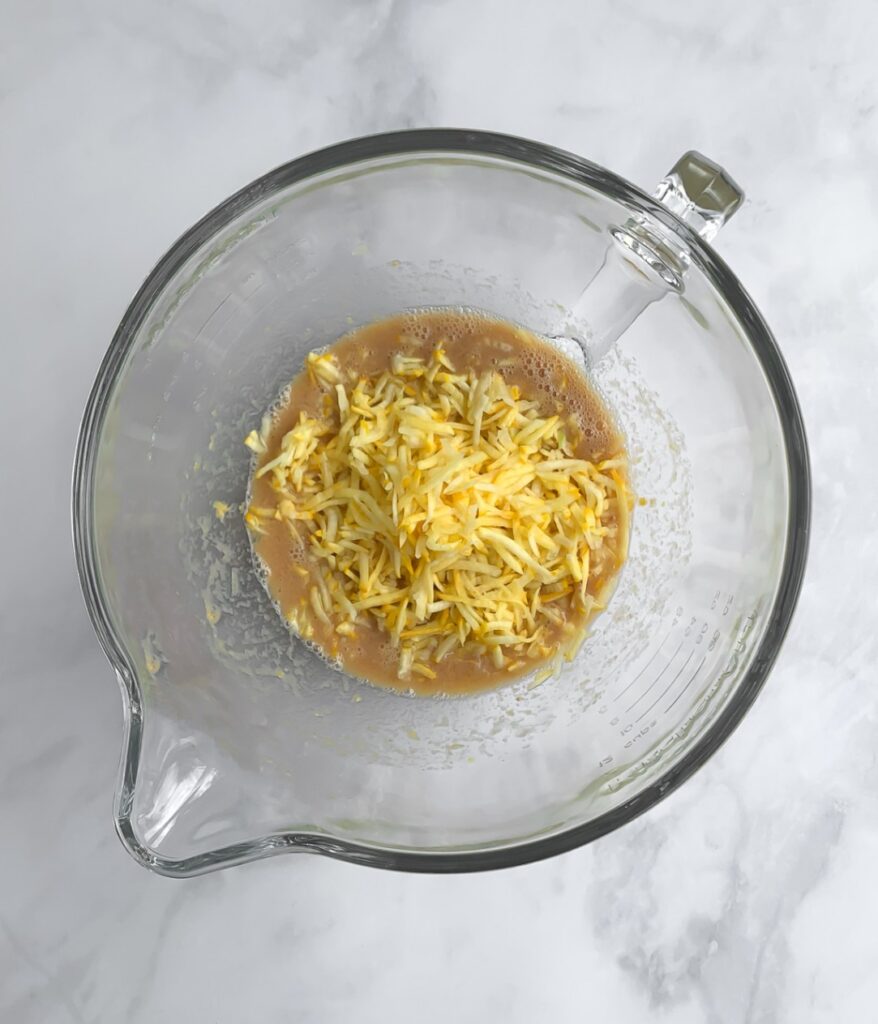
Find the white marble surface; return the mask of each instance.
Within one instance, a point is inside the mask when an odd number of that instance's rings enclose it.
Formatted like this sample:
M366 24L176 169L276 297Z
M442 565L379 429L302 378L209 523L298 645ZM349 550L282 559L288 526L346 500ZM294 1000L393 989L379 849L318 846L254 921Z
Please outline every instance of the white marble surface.
M827 4L725 0L712 4L556 0L515 7L490 0L169 3L49 0L5 5L0 45L0 341L6 368L0 387L4 505L2 530L0 776L0 1020L12 1022L309 1021L581 1021L782 1024L875 1020L878 997L878 688L878 487L875 464L878 291L878 9L867 1ZM149 875L130 859L114 836L110 810L121 730L117 687L87 623L74 571L68 521L69 478L75 430L94 372L124 307L152 263L181 230L241 184L294 155L347 136L430 123L490 128L531 136L580 152L647 186L686 148L696 146L727 165L752 197L718 244L776 330L800 392L812 444L816 526L807 584L790 637L768 686L738 732L707 768L652 813L591 847L530 867L477 876L427 877L383 873L309 857L287 857L181 883Z

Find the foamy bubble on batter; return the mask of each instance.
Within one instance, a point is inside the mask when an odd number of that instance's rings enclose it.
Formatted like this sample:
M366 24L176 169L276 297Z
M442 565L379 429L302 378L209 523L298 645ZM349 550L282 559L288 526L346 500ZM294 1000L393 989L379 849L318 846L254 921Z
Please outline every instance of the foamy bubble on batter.
M270 574L270 569L262 558L256 553L255 549L251 547L251 551L253 558L253 562L258 581L268 592L268 581ZM279 607L275 603L275 608Z
M289 403L293 382L289 381L283 388L267 411L267 418L273 424Z
M523 350L516 350L517 369L529 383L533 392L532 398L545 401L548 405L560 407L560 412L573 418L586 442L597 443L613 433L612 428L591 398L584 397L582 390L594 387L586 375L579 347L575 341L564 338L547 339L522 328L524 338L533 337L537 341ZM425 345L431 345L443 339L453 342L462 341L482 330L490 329L492 323L508 328L508 322L481 311L465 307L423 307L401 315L401 323L407 336ZM569 390L553 386L552 381L566 372L576 377ZM490 362L502 376L503 370L498 357Z
M403 314L401 319L405 332L412 337L426 343L434 343L444 338L450 341L459 341L490 325L495 319L486 314L463 307L425 307Z
M563 354L549 349L548 344L540 339L541 343L547 346L545 352L532 348L525 352L520 363L522 373L532 386L535 397L543 396L561 409L561 415L567 414L573 418L586 439L600 439L610 432L610 426L597 408L595 401L584 398L582 389L591 387L582 369ZM554 382L566 372L575 378L567 390Z

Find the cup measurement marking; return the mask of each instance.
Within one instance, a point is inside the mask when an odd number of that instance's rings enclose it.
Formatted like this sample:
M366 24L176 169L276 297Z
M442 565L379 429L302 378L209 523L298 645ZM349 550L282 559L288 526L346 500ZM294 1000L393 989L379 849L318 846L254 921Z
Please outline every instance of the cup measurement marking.
M639 722L647 715L662 701L683 673L695 654L694 648L688 655L685 660L668 685L649 707L641 713L635 722ZM704 662L704 658L695 671L696 676ZM688 686L692 680L685 684Z
M692 648L670 682L655 701L633 721L628 722L619 729L619 735L625 739L624 748L627 752L638 744L658 725L662 714L667 715L687 692L699 676L722 636L721 630L716 628L710 633L711 623L693 617L684 633L684 640L695 632ZM692 723L696 721L721 687L725 679L739 667L741 657L748 649L748 640L758 616L758 608L747 615L739 626L731 653L718 677L711 682L676 728L665 739L666 746L646 755L648 760L640 762L640 768L659 757L662 750L685 737ZM699 646L704 653L691 675L671 702L658 717L648 721L635 732L638 726L665 698L699 651ZM711 612L723 601L719 614L723 619L728 616L737 600L736 596L730 593L725 595L717 591L711 605ZM617 776L605 782L608 791L614 793L625 784L626 778ZM616 756L608 752L598 763L598 769L605 770L618 762ZM610 719L608 724L614 728L621 725L621 718L617 715ZM609 713L609 705L604 704L597 708L599 714ZM660 676L665 672L682 646L682 641ZM671 634L667 635L657 650L657 655ZM678 609L676 624L683 609ZM648 667L652 657L639 675Z
M614 703L626 694L635 684L649 667L659 654L665 644L672 634L674 628L672 628L649 659L637 674L625 688L613 698Z
M630 713L636 706L655 686L666 672L684 644L684 638L681 638L680 642L664 667L641 695L635 699L633 703L626 709L625 714Z
M674 706L685 693L697 677L707 658L706 654L702 659L692 676L671 703L665 710L665 714L671 711Z

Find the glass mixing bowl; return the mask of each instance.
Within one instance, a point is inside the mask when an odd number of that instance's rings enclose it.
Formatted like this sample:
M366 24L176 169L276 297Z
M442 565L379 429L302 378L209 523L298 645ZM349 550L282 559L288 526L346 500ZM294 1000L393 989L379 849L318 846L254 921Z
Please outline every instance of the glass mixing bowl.
M280 167L230 198L185 234L154 269L128 309L102 365L85 413L75 464L74 529L79 572L92 621L122 686L126 735L114 817L122 840L141 864L177 877L284 851L308 850L374 866L450 872L504 866L568 850L631 820L690 776L732 731L756 696L778 652L801 585L809 521L808 461L802 422L789 376L771 334L741 285L699 235L709 236L742 198L719 170L690 154L650 197L604 169L544 145L488 133L430 130L378 136L337 145ZM574 661L539 686L530 681L460 699L413 699L343 676L289 634L253 573L241 512L250 461L242 440L312 349L376 318L415 306L475 306L554 338L584 359L626 434L637 493L630 556L613 599Z

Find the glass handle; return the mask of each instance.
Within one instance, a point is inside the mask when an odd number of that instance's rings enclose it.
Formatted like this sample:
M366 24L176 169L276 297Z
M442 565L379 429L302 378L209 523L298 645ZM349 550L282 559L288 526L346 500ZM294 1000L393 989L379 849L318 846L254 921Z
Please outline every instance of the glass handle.
M611 241L602 265L583 291L572 312L574 322L579 324L588 361L595 362L604 356L619 337L649 305L672 291L682 295L686 271L691 258L685 242L672 230L657 220L638 214L631 217L624 224L610 229ZM744 194L725 170L694 150L683 155L655 189L654 196L696 233L709 242L743 202Z

